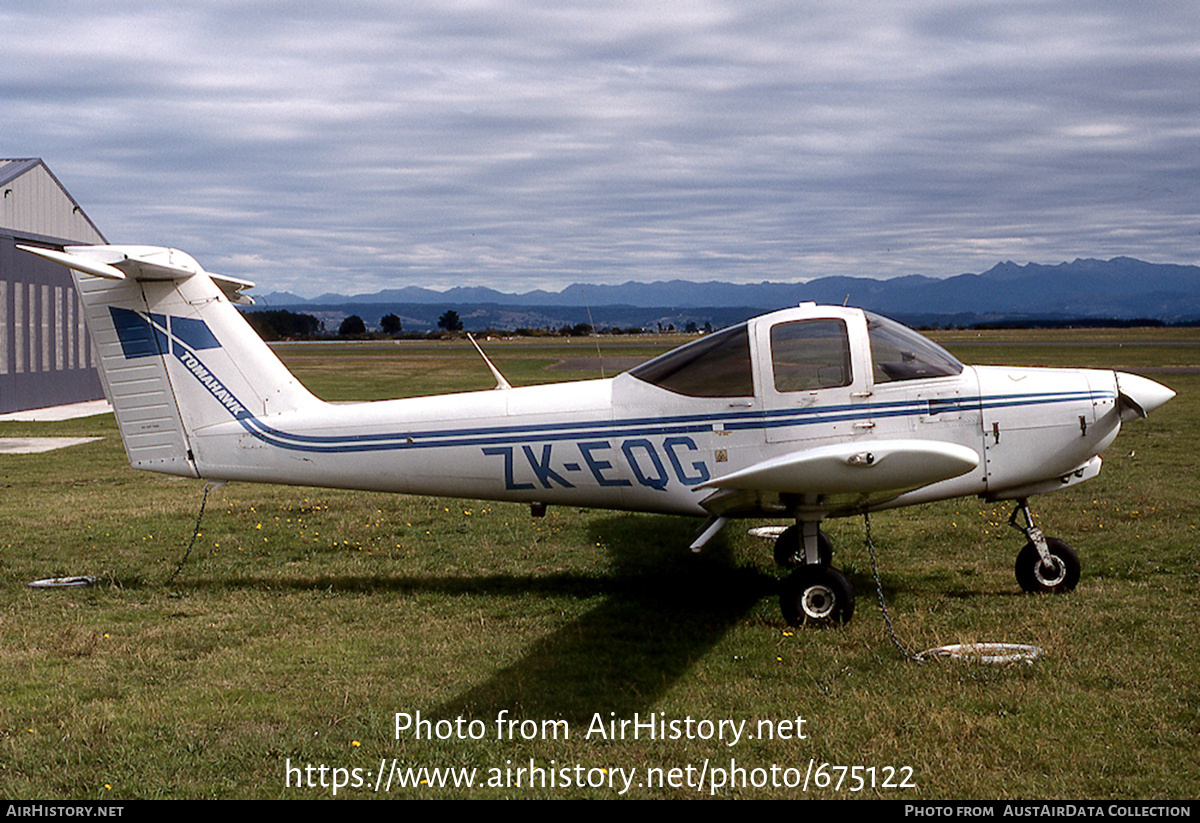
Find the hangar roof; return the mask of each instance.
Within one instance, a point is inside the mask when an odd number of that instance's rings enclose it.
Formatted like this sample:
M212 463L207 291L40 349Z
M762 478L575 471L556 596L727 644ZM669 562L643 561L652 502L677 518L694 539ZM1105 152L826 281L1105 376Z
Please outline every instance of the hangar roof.
M104 236L40 158L20 158L16 159L0 159L0 229L83 244L102 244L107 242Z

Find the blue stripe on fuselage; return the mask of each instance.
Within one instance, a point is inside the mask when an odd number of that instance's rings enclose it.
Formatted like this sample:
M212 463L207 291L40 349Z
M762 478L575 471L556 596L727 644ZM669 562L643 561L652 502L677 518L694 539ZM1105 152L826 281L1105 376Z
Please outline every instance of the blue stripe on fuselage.
M714 424L721 423L725 431L786 428L865 419L929 414L928 402L922 400L873 406L843 405L801 410L726 413L651 417L554 424L505 425L480 428L462 428L380 434L340 435L304 435L279 431L252 415L240 419L241 424L259 439L281 448L318 453L355 452L452 447L469 445L488 446L535 442L551 442L573 440L583 437L622 437L710 433ZM1034 395L1011 395L960 400L957 404L959 410L1054 404L1087 400L1113 399L1113 393L1065 392Z

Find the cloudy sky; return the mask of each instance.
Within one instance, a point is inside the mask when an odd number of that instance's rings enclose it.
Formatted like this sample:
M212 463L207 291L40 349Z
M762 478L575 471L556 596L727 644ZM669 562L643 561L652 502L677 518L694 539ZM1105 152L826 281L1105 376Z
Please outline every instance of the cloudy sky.
M615 0L582 2L177 0L170 2L6 0L0 6L0 92L4 113L0 157L41 156L112 242L166 244L189 251L211 270L256 280L262 291L357 293L405 285L488 285L508 291L633 280L790 281L834 274L947 276L983 270L1002 260L1043 262L1128 255L1157 262L1200 264L1200 5L1192 2L852 0Z

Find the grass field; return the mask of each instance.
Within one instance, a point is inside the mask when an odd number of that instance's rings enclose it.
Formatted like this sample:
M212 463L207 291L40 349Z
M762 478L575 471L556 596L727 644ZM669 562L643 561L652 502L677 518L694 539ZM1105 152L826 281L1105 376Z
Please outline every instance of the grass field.
M792 631L779 618L770 546L733 524L698 557L686 552L696 521L554 507L540 520L518 505L231 484L211 493L197 545L172 581L196 520L204 484L130 470L110 416L56 423L0 423L0 436L102 435L99 441L45 454L0 456L0 796L7 798L331 798L338 779L337 797L371 798L379 766L475 770L476 787L392 786L391 797L616 797L636 769L627 797L1185 799L1200 795L1200 565L1196 558L1200 464L1200 342L1194 331L946 332L939 337L966 362L1146 368L1180 395L1148 420L1128 424L1093 482L1033 501L1040 525L1075 546L1084 562L1080 587L1067 597L1020 595L1011 566L1023 539L1006 524L1009 508L966 499L872 517L884 593L899 636L913 650L970 640L1037 644L1046 654L1032 666L908 662L891 643L880 615L861 520L830 522L837 560L859 591L856 619L842 630ZM467 343L282 344L277 350L303 381L326 400L371 399L492 386L491 378ZM594 353L594 340L489 342L489 353L515 385L593 375L554 367ZM592 722L648 719L652 713L677 739L605 739ZM30 580L74 573L102 578L88 590L32 590ZM650 356L665 346L660 339L605 341L606 357ZM842 786L774 787L806 776L811 761ZM396 737L396 714L433 721L419 740L411 727ZM528 787L530 763L557 785ZM729 724L743 722L743 737L729 746ZM726 739L685 739L710 730L726 732ZM715 788L722 770L739 784ZM563 788L567 777L593 787Z

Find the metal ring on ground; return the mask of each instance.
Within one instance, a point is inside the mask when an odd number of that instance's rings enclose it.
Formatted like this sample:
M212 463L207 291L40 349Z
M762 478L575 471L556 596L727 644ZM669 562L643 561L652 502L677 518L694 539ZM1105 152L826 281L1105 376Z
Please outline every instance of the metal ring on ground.
M33 581L27 584L30 588L73 588L91 586L96 582L96 578L87 576L73 576L67 577L47 578Z
M938 658L956 659L988 664L998 664L1023 662L1030 664L1045 652L1040 647L1029 645L1006 643L970 643L968 644L953 644L927 650L916 655L919 659Z

